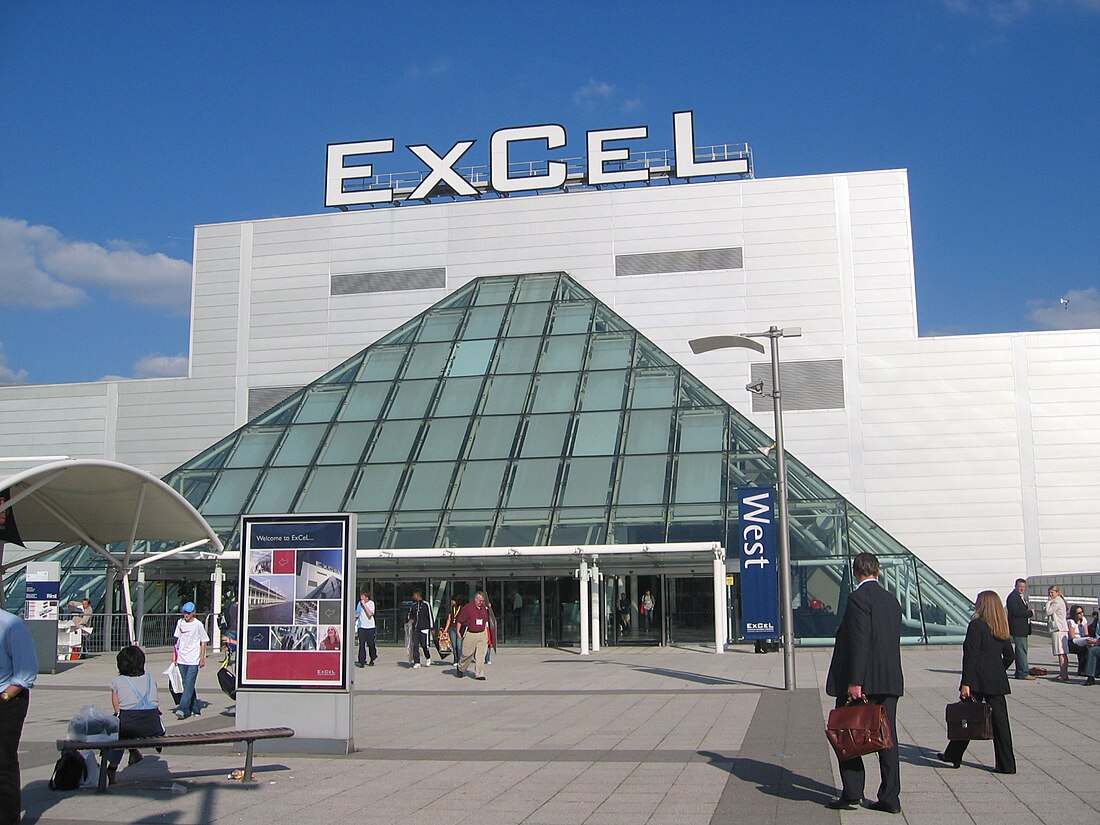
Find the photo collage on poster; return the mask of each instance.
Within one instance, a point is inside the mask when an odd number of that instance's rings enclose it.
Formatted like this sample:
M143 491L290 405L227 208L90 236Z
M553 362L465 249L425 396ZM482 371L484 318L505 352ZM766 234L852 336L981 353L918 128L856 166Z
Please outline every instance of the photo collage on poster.
M340 524L321 523L317 524L295 524L291 532L286 525L252 524L247 548L242 560L242 585L247 588L242 661L242 685L334 686L343 682L345 594L346 551L333 538L341 534L328 528L340 528ZM256 547L262 541L269 546Z

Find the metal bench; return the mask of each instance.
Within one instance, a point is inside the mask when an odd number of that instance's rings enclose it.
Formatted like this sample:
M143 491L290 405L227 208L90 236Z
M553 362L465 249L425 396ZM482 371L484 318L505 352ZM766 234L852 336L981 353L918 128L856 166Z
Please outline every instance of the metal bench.
M230 729L219 731L175 734L136 739L122 739L106 742L90 742L67 739L56 740L57 749L61 752L79 750L99 750L100 769L97 793L107 793L107 753L112 750L141 749L218 744L246 743L246 755L243 781L253 782L253 758L254 744L257 740L292 737L295 730L285 727L249 729Z

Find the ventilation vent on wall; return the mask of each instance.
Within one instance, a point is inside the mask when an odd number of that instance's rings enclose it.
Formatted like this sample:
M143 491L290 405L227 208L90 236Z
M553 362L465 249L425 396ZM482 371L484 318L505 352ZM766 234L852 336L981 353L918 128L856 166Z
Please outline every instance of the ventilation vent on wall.
M743 268L743 251L741 247L728 248L620 255L615 256L616 276L626 276L679 273Z
M251 421L274 406L300 390L301 386L275 387L253 388L249 389L248 398L248 408L247 419Z
M781 362L782 411L844 409L844 393L842 360L832 360ZM764 396L752 394L752 412L772 412L773 406L770 395L772 390L771 363L751 363L751 382L763 381Z
M335 274L331 276L331 294L336 295L446 288L446 269L442 267L432 268L380 271L350 274Z

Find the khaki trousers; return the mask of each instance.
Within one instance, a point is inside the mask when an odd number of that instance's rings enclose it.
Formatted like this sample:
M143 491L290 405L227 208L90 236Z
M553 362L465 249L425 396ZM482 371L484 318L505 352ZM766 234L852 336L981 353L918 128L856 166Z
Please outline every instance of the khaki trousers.
M485 631L476 632L467 631L462 643L463 655L457 667L459 672L466 672L472 660L475 664L475 675L481 678L484 674L484 664L488 648L487 635Z

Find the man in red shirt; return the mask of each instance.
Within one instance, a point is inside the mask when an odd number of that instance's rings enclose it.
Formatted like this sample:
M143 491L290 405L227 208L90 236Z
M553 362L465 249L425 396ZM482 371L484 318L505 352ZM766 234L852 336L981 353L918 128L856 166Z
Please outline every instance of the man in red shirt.
M487 633L489 622L489 612L486 606L486 598L484 592L478 591L472 602L465 605L459 613L457 620L459 634L463 637L463 655L456 667L456 677L463 677L471 662L475 662L475 679L485 681L484 670L485 657L488 648Z

